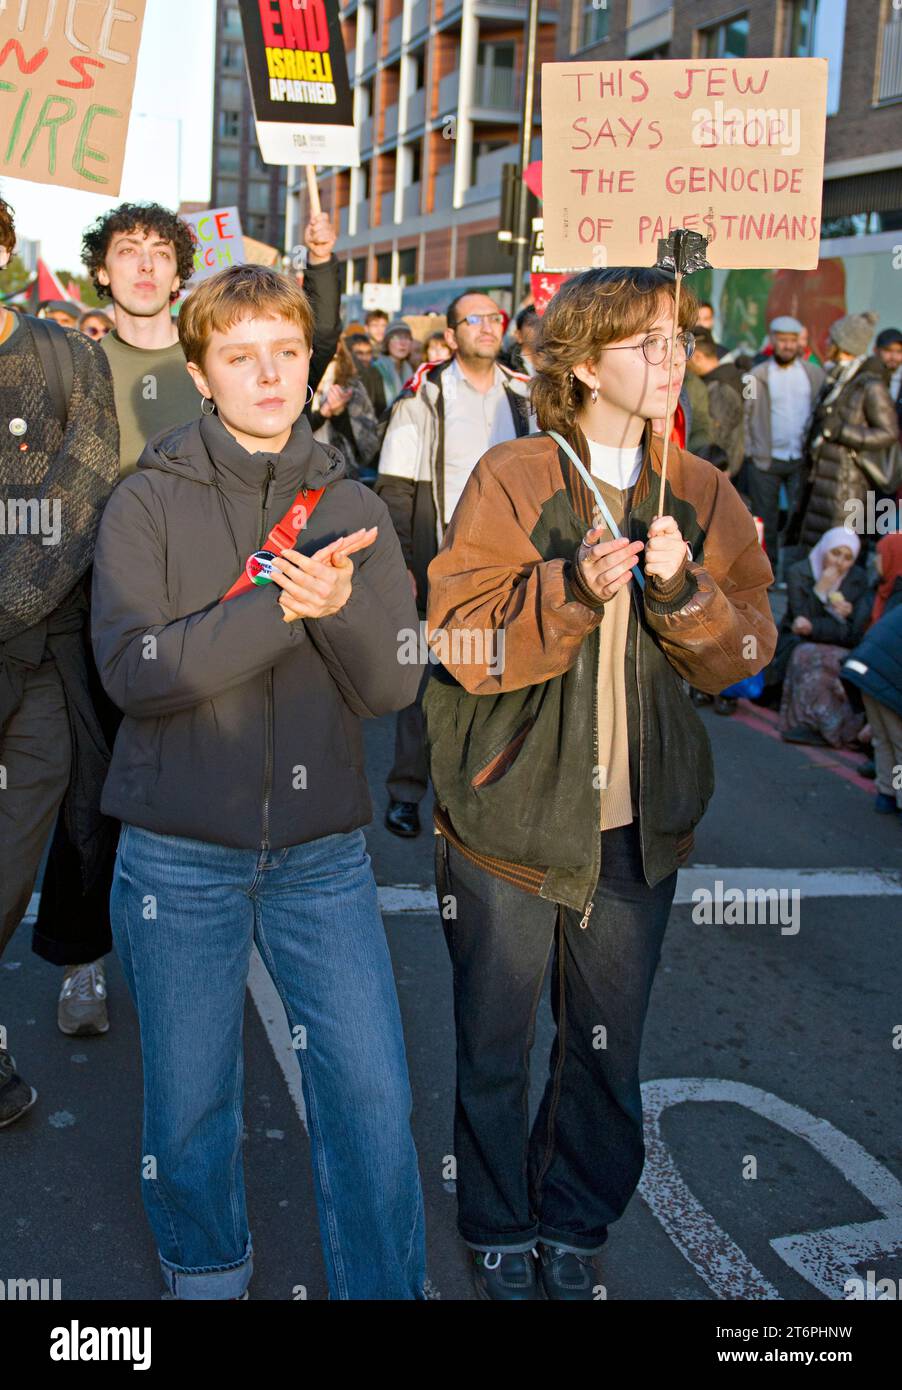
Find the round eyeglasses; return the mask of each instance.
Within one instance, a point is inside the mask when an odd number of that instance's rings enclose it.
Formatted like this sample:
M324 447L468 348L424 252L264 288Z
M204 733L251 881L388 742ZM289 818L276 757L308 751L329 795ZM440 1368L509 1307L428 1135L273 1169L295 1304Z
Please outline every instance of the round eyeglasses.
M670 341L664 334L654 334L648 336L639 344L620 345L616 347L605 347L602 351L623 350L634 350L641 349L649 365L657 366L663 364L667 360ZM679 334L676 339L677 345L681 347L686 360L692 357L695 347L695 336L690 330Z

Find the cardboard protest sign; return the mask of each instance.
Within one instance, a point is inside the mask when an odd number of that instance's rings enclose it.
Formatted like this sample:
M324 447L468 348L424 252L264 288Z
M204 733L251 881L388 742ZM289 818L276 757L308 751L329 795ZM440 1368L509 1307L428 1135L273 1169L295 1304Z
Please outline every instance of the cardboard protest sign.
M543 315L549 302L560 286L568 277L564 274L548 272L545 267L543 219L542 217L532 219L532 242L530 256L530 281L534 307L539 316Z
M240 0L247 72L254 103L258 142L263 160L271 164L293 164L359 166L359 150L337 0L306 0L302 5L293 0Z
M243 239L245 261L250 264L258 264L272 267L281 261L281 253L277 248L249 237L245 235Z
M399 284L376 282L364 282L362 289L362 307L366 310L383 310L388 313L397 313L401 306L402 294L402 288Z
M575 270L598 266L653 266L659 240L682 226L709 239L707 258L714 267L777 267L811 269L817 265L820 236L828 64L822 59L766 58L547 63L542 65L543 203L546 262L551 269Z
M55 0L5 0L0 10L0 174L25 180L60 185L109 196L118 196L146 0L98 0L92 5L57 4Z
M184 215L182 220L186 222L192 230L195 242L194 269L191 281L191 288L201 281L232 265L245 263L246 258L244 241L237 207L226 207Z

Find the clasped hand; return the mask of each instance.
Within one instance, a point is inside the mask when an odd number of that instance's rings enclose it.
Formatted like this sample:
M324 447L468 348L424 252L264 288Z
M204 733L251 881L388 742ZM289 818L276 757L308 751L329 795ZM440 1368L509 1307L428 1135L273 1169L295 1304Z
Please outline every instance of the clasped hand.
M687 554L686 543L674 518L669 516L655 518L649 529L646 544L640 541L630 541L625 537L604 541L598 539L607 532L604 526L593 528L586 533L578 554L579 571L586 585L603 601L608 601L629 582L632 569L640 552L645 549L645 573L667 582L677 573Z
M271 565L272 580L282 589L279 602L283 610L284 621L291 622L301 618L324 618L338 612L350 597L354 567L350 555L372 544L376 537L378 527L360 530L334 541L308 557L293 550L285 550Z

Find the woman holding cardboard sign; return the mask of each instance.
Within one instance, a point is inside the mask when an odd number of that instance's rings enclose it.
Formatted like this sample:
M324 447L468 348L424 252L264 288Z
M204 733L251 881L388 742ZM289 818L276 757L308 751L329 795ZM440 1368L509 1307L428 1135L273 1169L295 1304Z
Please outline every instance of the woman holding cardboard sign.
M458 1054L455 1142L460 1233L473 1252L477 1293L494 1300L553 1299L591 1300L600 1282L592 1261L638 1184L644 1157L638 1063L645 1012L681 864L713 790L711 748L682 682L714 693L763 667L777 639L767 599L772 573L750 516L728 479L710 464L672 446L661 515L657 515L662 445L650 423L667 412L670 339L676 334L674 398L693 348L694 298L685 292L674 324L674 279L659 270L603 269L577 274L556 293L542 320L532 398L542 432L489 449L473 470L430 572L429 627L458 635L487 630L504 636L503 666L453 658L434 668L424 702L436 803L438 893L454 975ZM552 954L557 1035L546 1089L535 1124L528 1128L528 1060L543 977Z

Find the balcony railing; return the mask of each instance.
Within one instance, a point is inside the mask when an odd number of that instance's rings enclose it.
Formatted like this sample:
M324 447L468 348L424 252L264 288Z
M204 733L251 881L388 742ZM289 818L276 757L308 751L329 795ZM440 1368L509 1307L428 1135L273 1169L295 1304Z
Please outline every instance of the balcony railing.
M453 165L449 165L436 175L434 186L434 211L438 212L442 210L451 209L453 198Z
M884 26L879 91L879 100L886 100L902 96L902 20L886 22Z
M397 135L398 127L398 120L399 108L397 102L393 105L386 107L384 124L383 139L387 141Z
M516 162L519 157L519 149L517 145L511 145L482 156L476 162L476 178L474 184L464 191L464 203L471 203L485 201L500 197L501 189L502 166L509 162Z
M457 107L459 90L459 73L454 70L439 81L439 117L455 112Z
M519 75L512 69L477 66L474 87L473 106L494 110L512 111L517 108L518 102Z
M361 122L359 130L360 140L360 149L363 150L371 148L373 144L373 133L374 121L372 116L364 118Z
M391 54L401 46L402 33L403 14L399 14L395 18L391 20L388 26L388 43L386 53Z
M380 202L380 219L382 225L394 223L395 192L393 188L382 194Z
M362 59L362 69L366 69L375 63L377 56L378 34L374 33L366 39L363 46Z
M407 100L406 113L406 128L410 130L423 123L425 119L426 101L426 91L425 86L410 94Z
M339 236L344 236L348 234L348 221L349 209L346 205L339 210L339 217L338 228Z
M347 64L349 80L352 84L355 78L356 64L356 50L347 51Z
M420 212L421 186L420 181L404 187L402 197L402 221L419 216Z
M430 13L429 0L417 0L412 7L409 33L411 38L415 37L426 30L429 26L430 20Z
M369 228L370 203L369 199L363 199L358 202L356 206L357 217L356 225L358 232Z

